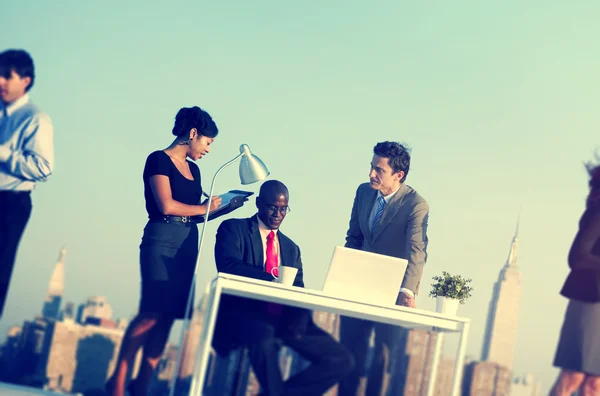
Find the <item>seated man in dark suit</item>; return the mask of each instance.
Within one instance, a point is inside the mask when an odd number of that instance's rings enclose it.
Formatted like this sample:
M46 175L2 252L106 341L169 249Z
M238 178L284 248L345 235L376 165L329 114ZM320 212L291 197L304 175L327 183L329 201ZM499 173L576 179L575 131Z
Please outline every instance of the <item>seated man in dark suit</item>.
M222 355L227 354L232 347L248 347L249 356L254 371L263 391L263 395L275 396L284 395L321 395L352 371L354 366L353 359L347 350L338 343L327 333L315 325L308 310L231 296L222 295L213 343L216 351ZM219 227L216 238L215 257L218 271L272 282L271 268L281 265L299 268L294 285L304 287L300 248L278 229L289 210L288 202L289 196L287 187L281 182L273 180L264 182L256 199L258 214L250 218L225 220ZM278 354L282 345L289 347L312 363L308 368L284 382L280 370Z

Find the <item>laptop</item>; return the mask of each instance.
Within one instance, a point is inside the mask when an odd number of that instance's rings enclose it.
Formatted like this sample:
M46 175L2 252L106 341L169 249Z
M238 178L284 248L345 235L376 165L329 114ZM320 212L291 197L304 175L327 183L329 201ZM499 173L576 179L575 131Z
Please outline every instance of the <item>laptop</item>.
M407 260L389 256L338 246L334 250L323 288L323 293L336 297L384 306L395 305L408 263Z

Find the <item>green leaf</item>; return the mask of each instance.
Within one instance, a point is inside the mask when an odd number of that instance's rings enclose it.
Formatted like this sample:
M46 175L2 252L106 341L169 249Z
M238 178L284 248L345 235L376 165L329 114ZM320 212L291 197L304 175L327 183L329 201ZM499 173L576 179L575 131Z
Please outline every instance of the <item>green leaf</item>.
M460 275L452 275L446 271L442 271L442 276L433 276L432 279L436 282L431 285L432 287L429 296L434 298L439 296L457 299L463 305L467 299L471 297L471 294L474 289L468 284L472 282L471 278L467 279Z

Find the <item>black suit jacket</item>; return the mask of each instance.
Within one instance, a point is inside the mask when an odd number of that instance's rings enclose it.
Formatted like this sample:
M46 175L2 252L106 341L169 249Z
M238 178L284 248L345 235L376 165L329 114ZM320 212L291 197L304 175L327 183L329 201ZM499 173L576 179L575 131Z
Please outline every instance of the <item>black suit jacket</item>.
M242 219L231 219L223 221L219 227L217 232L215 248L215 258L217 271L271 282L274 278L263 269L265 260L257 216L256 215L250 218ZM237 347L235 337L235 328L240 325L234 321L240 312L253 312L257 315L263 315L266 311L266 303L258 301L222 294L213 343L215 350L222 355L228 354L231 349ZM281 259L281 265L298 268L298 272L293 286L304 287L303 272L300 249L295 243L280 231L277 232ZM310 323L310 312L306 310L292 307L284 307L283 314L278 324L283 326L293 321L305 327Z
M600 302L600 207L591 207L586 209L580 220L579 229L570 249L569 256L569 265L571 270L560 293L567 298L592 303Z
M215 250L215 256L217 271L267 281L272 281L273 277L263 269L265 261L261 237L258 226L258 220L256 215L250 218L242 219L230 219L222 222L217 231ZM279 230L278 235L282 265L298 268L298 272L293 286L304 287L300 248Z

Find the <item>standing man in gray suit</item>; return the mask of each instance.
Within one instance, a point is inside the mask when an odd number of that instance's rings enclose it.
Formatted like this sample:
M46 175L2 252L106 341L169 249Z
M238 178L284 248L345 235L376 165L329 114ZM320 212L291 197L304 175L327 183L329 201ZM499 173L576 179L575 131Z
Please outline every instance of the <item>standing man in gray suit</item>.
M429 209L427 202L413 189L404 183L410 168L410 151L399 143L386 141L376 144L369 174L370 182L362 184L357 188L346 238L346 247L401 258L409 261L404 278L398 281L401 285L395 305L415 308L415 301L427 256L427 228ZM340 341L353 355L356 363L354 372L340 383L339 396L356 396L361 377L366 377L365 364L371 332L375 331L375 350L367 381L366 396L381 396L384 373L390 374L390 359L394 354L394 347L402 336L403 328L354 318L341 317Z

